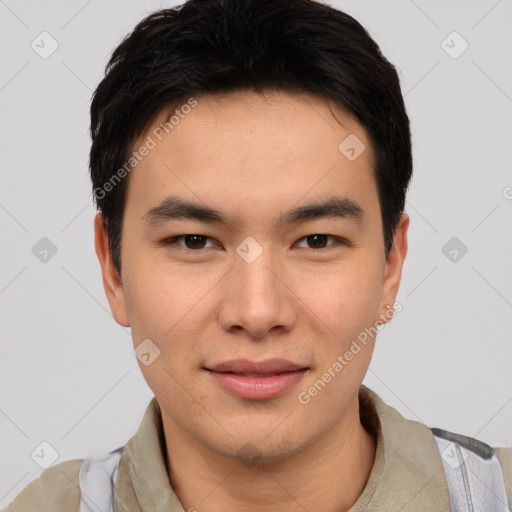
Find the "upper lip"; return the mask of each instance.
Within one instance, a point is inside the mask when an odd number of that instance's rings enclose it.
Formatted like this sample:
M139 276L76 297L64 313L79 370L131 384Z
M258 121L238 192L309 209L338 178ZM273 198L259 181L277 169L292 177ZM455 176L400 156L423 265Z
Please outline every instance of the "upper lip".
M307 367L297 364L287 360L274 358L258 362L251 361L246 359L237 359L226 361L210 367L205 368L217 372L223 372L264 374L277 373L307 369Z

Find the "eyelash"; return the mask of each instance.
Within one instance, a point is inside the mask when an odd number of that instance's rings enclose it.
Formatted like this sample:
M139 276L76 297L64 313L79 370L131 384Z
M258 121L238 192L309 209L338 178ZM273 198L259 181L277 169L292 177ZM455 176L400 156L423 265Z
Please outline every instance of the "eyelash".
M177 245L182 249L193 252L199 252L206 249L210 249L211 247L202 248L198 249L190 249L184 246L177 244L178 240L184 240L188 236L198 236L210 240L213 238L202 235L196 233L192 233L188 234L171 237L166 239L162 242L164 246L168 246ZM347 246L349 245L347 241L339 237L332 235L328 235L320 233L315 233L313 234L304 236L297 241L299 242L305 240L309 237L318 235L325 236L329 238L334 239L336 243L320 248L312 248L311 250L318 252L329 249L330 247L337 246Z

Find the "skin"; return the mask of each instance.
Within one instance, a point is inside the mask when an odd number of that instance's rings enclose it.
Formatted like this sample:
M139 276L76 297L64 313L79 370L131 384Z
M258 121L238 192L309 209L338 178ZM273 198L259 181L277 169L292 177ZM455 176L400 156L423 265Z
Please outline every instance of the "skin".
M131 326L135 348L148 337L160 350L160 355L148 366L138 363L162 410L170 482L184 507L212 512L274 510L277 503L281 512L304 510L347 511L362 493L374 463L376 442L360 423L358 393L374 350L374 338L305 406L296 397L317 382L365 328L388 321L387 307L395 302L407 249L408 216L403 212L388 259L384 253L380 211L368 134L354 119L331 101L310 95L272 91L265 94L244 91L222 95L196 97L198 103L130 173L122 233L122 282L113 267L101 211L95 219L95 245L102 271L105 291L115 320L123 326ZM203 367L238 357L258 361L278 357L309 367L300 383L274 399L245 401L222 390ZM232 225L225 227L185 219L171 221L152 228L141 217L171 194L218 209L232 218ZM365 213L361 224L350 218L315 219L304 224L280 226L279 215L299 205L331 196L334 192L359 204ZM348 160L337 147L352 132L367 146L355 161ZM253 237L264 250L254 262L248 264L235 250L247 236ZM193 233L210 237L201 244L182 241L165 246L165 238ZM135 147L174 111L175 106L161 111ZM329 235L321 249L303 237L315 234ZM336 244L336 236L347 240L347 245Z

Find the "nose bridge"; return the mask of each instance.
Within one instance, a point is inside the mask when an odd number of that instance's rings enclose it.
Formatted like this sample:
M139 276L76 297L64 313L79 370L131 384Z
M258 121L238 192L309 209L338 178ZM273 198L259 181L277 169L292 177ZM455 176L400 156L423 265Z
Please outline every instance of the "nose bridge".
M237 327L241 327L250 332L253 337L262 337L269 330L276 326L280 326L289 329L295 320L295 313L291 300L291 295L282 281L285 281L284 270L277 252L273 251L268 242L261 243L248 236L236 249L233 271L230 274L230 293L224 297L220 320L224 329L228 330Z
M255 238L248 236L239 245L236 250L238 258L235 262L234 272L236 281L239 283L240 291L253 299L271 301L275 299L275 294L281 292L279 283L276 283L276 274L278 271L279 264L277 256L277 251L273 251L269 241L263 242L258 242Z

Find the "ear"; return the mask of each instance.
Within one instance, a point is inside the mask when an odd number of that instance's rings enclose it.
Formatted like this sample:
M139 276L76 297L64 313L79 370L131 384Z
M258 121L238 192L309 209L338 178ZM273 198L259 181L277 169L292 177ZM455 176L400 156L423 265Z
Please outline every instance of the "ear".
M378 324L384 324L393 318L393 308L400 283L402 270L408 247L407 237L407 233L409 225L409 216L403 211L394 235L393 242L386 264L383 282Z
M95 249L101 268L104 288L114 319L121 325L128 328L130 325L126 308L125 295L122 282L115 268L111 255L109 242L104 219L102 212L98 212L95 217L94 223L95 243Z

